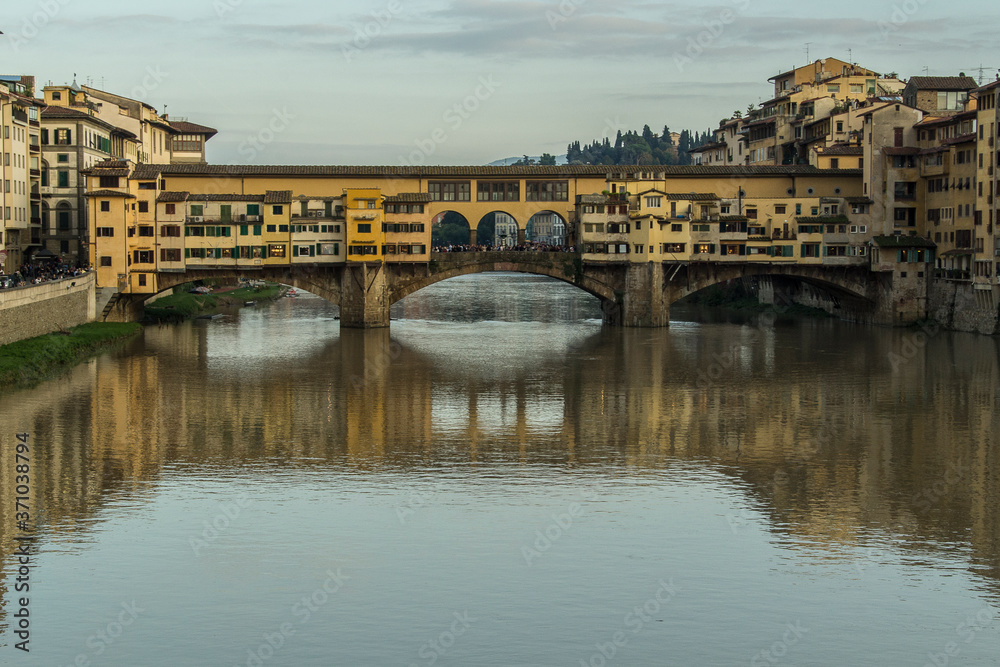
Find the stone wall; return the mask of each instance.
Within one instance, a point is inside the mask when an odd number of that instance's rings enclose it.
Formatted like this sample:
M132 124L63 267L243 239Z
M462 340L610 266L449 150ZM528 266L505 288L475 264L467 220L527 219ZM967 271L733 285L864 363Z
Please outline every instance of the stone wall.
M994 286L984 289L976 289L969 283L938 280L933 280L931 286L928 307L930 317L949 329L991 335L1000 334L1000 287Z
M94 321L96 317L95 274L92 272L82 276L26 287L0 290L0 345L46 334L63 328L67 328Z

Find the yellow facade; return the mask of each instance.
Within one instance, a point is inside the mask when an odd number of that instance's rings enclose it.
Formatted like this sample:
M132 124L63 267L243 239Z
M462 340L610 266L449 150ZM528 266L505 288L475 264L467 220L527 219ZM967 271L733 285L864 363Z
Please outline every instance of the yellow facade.
M865 244L875 231L859 220L848 199L861 196L860 172L799 168L781 169L642 167L471 168L434 168L404 178L386 168L321 167L249 169L192 165L127 167L125 162L110 162L89 171L95 256L108 257L109 265L98 270L101 286L122 286L134 293L157 293L157 274L199 269L249 270L271 266L319 266L352 262L426 262L431 260L431 219L447 210L456 211L472 221L493 211L508 212L522 228L535 213L558 211L586 262L760 262L851 263L863 261ZM97 228L112 229L113 236L95 237Z

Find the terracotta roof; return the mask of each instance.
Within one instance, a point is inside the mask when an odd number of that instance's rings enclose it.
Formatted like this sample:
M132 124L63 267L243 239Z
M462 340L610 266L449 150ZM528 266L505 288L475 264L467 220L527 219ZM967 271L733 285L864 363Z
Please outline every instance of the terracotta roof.
M881 247L916 247L937 248L936 244L930 240L917 236L909 236L895 235L893 236L876 236L872 238L873 242Z
M976 89L978 86L975 80L971 77L966 76L964 77L958 76L956 77L911 77L908 83L908 87L912 86L918 90L964 91Z
M157 202L163 203L164 202L170 203L175 202L183 202L187 200L189 192L180 192L164 191L157 198Z
M384 201L386 203L429 203L433 200L428 193L401 193L393 196L387 196Z
M748 216L735 215L728 215L726 216L720 216L720 222L748 222L749 220ZM698 220L693 220L696 222Z
M105 189L103 190L98 190L85 193L85 197L112 197L135 198L135 195L125 192L114 190Z
M846 197L845 199L848 203L857 204L873 204L875 201L868 197Z
M187 200L193 202L245 202L266 203L265 195L243 194L198 194L192 193L188 195ZM280 202L269 202L272 203L291 203L290 198L288 201Z
M70 107L52 106L47 106L41 110L41 118L81 118L98 122L103 122L98 118L82 111Z
M720 199L715 193L666 193L665 195L668 200L695 201L716 201Z
M941 142L942 146L948 146L966 143L976 141L976 133L972 132L964 135L945 140Z
M825 156L834 155L849 155L853 156L858 155L863 155L864 151L862 146L843 144L835 144L825 148L821 154Z
M630 176L640 172L664 173L668 176L712 176L797 175L830 175L830 170L822 170L806 165L758 166L724 165L675 166L653 165L569 165L547 166L421 166L415 167L395 166L307 165L215 165L195 163L175 164L141 164L136 166L132 177L139 180L151 180L163 175L195 175L241 177L263 176L336 177L427 178L474 178L502 176L532 178L568 178L585 176L604 177L623 173Z
M264 203L269 204L288 204L292 203L292 190L286 191L266 191L264 199Z
M722 142L714 142L703 145L699 147L690 149L687 153L706 152L712 150L716 150L722 148L727 148L729 144Z
M946 116L930 116L925 118L915 125L922 127L943 124L948 124L976 118L978 113L974 110Z
M887 155L895 156L916 155L920 153L920 149L915 147L883 147L882 152Z
M206 136L206 140L219 133L216 129L201 125L184 121L169 121L171 127L183 134L201 134Z

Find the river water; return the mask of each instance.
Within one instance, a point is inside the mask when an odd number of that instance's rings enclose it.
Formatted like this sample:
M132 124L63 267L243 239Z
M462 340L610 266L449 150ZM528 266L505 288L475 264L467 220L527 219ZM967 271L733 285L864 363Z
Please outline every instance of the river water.
M390 331L339 330L335 307L309 294L234 312L221 319L147 328L141 339L28 390L0 393L1 664L77 665L997 665L1000 653L1000 341L973 335L859 327L837 321L726 317L675 308L669 330L602 329L597 301L567 285L530 275L492 274L453 279L420 291L396 306ZM15 476L17 431L30 434L31 458L30 654L15 649L19 608Z

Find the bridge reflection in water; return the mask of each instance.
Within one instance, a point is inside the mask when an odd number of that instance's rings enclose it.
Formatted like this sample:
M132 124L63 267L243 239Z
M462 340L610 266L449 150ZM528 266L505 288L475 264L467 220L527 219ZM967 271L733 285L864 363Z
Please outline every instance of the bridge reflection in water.
M807 326L677 327L670 330L601 329L595 322L554 333L539 323L531 355L503 351L503 323L438 326L406 323L394 329L330 331L330 316L294 321L295 336L271 338L284 325L279 303L268 331L256 326L208 327L196 324L149 328L124 357L103 357L72 370L64 378L21 393L0 407L0 423L25 425L39 444L31 504L46 516L41 536L91 530L103 506L121 490L137 493L174 464L211 467L292 460L303 466L406 471L412 467L504 462L591 470L600 480L609 466L656 470L678 461L717 466L755 496L774 530L792 540L835 548L861 544L870 533L889 532L917 553L967 542L976 573L1000 590L1000 480L993 470L1000 423L998 345L993 339L941 334L901 365L890 362L911 340L909 331L850 331L840 322L816 322ZM6 564L14 548L13 486L1 485L2 557ZM0 474L10 476L12 432L1 434ZM961 482L948 481L949 471L961 471Z

